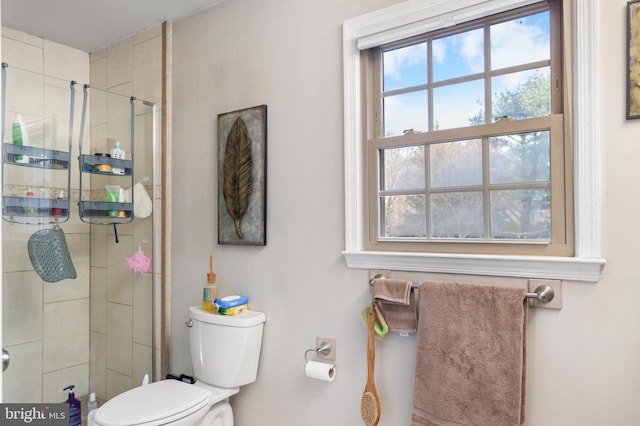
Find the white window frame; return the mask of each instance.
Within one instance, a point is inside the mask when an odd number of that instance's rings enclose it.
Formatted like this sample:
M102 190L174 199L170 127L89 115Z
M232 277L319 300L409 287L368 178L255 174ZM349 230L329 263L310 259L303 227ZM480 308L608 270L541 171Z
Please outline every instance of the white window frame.
M540 0L412 0L347 20L343 23L344 134L345 176L345 249L343 253L348 268L391 270L555 279L591 282L597 282L606 260L601 257L601 227L600 152L597 115L598 97L597 0L572 0L573 26L573 122L575 255L571 257L547 256L522 256L366 251L363 247L364 198L362 130L363 126L360 54L362 50L448 26L534 3Z

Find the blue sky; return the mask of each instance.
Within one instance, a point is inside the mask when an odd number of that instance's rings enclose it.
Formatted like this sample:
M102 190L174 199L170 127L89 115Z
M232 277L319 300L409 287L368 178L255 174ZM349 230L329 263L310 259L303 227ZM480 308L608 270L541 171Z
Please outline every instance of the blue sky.
M549 12L543 12L530 16L492 25L491 30L491 66L493 70L549 59ZM483 48L484 44L483 30L477 29L460 34L444 37L433 41L433 66L434 82L477 73L484 70ZM479 103L484 97L484 89L482 81L474 81L434 90L435 119L441 129L468 125L468 119L476 114L481 107ZM427 43L423 42L412 46L385 52L384 57L384 90L390 90L427 83ZM387 133L399 134L406 129L421 131L427 131L426 107L427 91L385 98L385 117ZM522 72L496 78L492 81L492 93L515 88L527 78L531 72Z

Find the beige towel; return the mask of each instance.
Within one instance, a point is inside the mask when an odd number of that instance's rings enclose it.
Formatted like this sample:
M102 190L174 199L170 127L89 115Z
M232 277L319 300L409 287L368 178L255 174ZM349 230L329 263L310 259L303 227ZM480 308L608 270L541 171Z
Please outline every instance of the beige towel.
M478 425L497 426L518 425L524 422L525 367L526 361L526 311L524 289L443 282L425 282L420 285L419 314L416 367L412 421L412 426L425 425Z
M408 333L415 332L417 328L416 306L414 294L412 290L412 285L411 281L379 278L373 280L373 297L377 302L388 325L390 331Z

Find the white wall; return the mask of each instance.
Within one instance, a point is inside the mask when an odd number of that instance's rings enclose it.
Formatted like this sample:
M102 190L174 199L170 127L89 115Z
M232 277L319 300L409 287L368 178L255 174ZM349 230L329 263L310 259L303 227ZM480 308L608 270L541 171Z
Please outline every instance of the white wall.
M358 313L369 301L367 271L347 269L340 253L344 245L342 102L342 21L398 2L393 0L303 1L234 0L174 24L173 54L172 247L172 321L171 372L192 372L185 321L187 306L199 304L208 269L208 254L214 254L219 284L217 293L249 295L252 309L267 312L260 371L256 383L244 387L233 400L237 426L360 425L360 399L366 380L366 336ZM640 154L640 121L625 121L625 0L600 0L600 127L603 157L603 255L609 261L598 284L564 282L564 308L560 311L530 310L528 348L527 425L631 425L640 423L640 404L636 403L640 388L640 273L636 243L640 222L636 220L640 200L632 184L639 178L635 160ZM216 115L265 103L268 107L268 241L266 247L219 246L217 242ZM415 349L415 337L388 336L377 348L376 382L382 403L382 426L410 425ZM314 345L316 335L337 338L337 379L331 383L312 381L304 376L304 351ZM439 278L524 285L525 280L440 276ZM235 350L220 342L221 350ZM417 280L428 276L404 275Z

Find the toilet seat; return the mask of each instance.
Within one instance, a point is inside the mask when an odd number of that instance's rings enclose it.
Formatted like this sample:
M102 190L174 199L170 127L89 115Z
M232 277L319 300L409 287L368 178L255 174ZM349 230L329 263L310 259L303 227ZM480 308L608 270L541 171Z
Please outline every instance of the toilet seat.
M166 424L188 416L201 410L205 410L215 403L228 397L227 389L205 388L174 380L164 380L135 388L121 394L108 401L96 411L93 420L96 425L105 426L127 426L140 425L149 426Z

